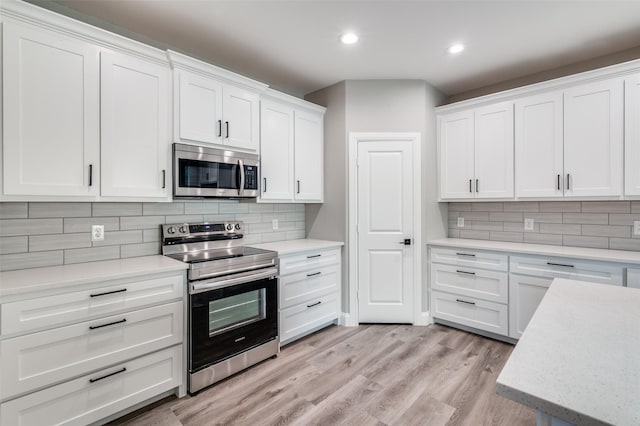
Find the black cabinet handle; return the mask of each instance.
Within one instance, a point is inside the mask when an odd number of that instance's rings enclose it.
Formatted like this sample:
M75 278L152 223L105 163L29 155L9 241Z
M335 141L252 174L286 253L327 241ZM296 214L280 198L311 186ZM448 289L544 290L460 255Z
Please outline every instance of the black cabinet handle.
M297 180L297 192L299 195L300 191L300 180Z
M307 305L307 308L310 308L318 305L321 304L321 301L320 301Z
M573 268L574 266L575 265L567 264L555 263L551 262L547 262L547 265L554 266L568 267Z
M91 383L94 383L98 381L102 380L115 375L126 371L126 369L124 366L123 368L119 370L101 377L93 379L89 379L90 384Z
M265 178L267 177L263 178L264 184L263 188L263 192L267 192L267 178Z
M109 323L96 326L90 326L89 329L92 330L98 329L101 328L126 322L126 318L121 320Z
M229 139L230 128L229 121L227 121L225 122L226 126L226 134L225 138Z
M456 299L456 302L463 303L471 305L475 305L475 302L471 302L460 299Z
M571 174L567 173L567 190L571 189L570 188L570 175Z
M560 187L560 174L558 174L557 177L557 190L558 190L562 189Z
M93 168L92 164L89 164L89 181L88 186L91 187L92 185L92 168Z
M476 179L475 186L475 190L477 194L479 191L479 179Z
M166 187L166 170L162 170L162 174L163 178L162 178L163 180L162 189L165 189Z
M120 289L112 291L100 293L90 294L90 296L91 298L98 297L106 295L124 292L128 291L127 290L125 287L124 289Z
M475 254L471 254L458 252L457 251L456 255L461 256L475 257L476 256Z
M222 120L218 120L218 137L221 137L222 135Z
M469 192L471 193L473 192L472 187L472 179L469 179Z
M315 255L311 255L307 256L307 259L319 257L323 256L321 254L317 254Z
M460 270L456 270L457 273L472 275L473 275L477 274L475 272L471 272Z
M305 276L309 277L316 276L321 274L321 272L317 272L315 273L308 274Z

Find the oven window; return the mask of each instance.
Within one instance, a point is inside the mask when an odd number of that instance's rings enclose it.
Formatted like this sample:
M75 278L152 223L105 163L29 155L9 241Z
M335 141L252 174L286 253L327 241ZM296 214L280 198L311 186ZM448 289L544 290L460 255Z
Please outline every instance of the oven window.
M233 164L185 159L179 159L179 186L191 188L210 188L233 189L238 189L238 164Z
M266 299L265 288L259 289L215 300L209 302L209 335L210 337L262 320L266 318Z

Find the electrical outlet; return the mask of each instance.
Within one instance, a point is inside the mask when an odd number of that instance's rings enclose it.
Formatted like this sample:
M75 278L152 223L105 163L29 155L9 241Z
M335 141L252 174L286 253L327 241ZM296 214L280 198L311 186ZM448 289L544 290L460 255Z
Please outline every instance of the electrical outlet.
M278 230L278 219L273 219L272 222L272 229L274 230Z
M458 217L457 220L457 227L464 227L464 217Z
M640 221L634 221L634 225L633 234L636 235L640 235Z
M91 238L91 240L95 242L98 241L104 241L104 225L92 225Z
M524 221L524 230L526 231L530 231L534 230L534 220L530 218L525 218Z

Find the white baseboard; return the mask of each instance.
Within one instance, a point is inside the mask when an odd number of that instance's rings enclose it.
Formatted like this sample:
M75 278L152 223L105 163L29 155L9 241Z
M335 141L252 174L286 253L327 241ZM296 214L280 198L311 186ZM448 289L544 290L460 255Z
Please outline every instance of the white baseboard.
M414 323L414 326L427 326L433 324L433 320L431 316L429 311L425 311L427 312L421 312L418 316L418 317Z
M346 313L342 312L340 316L339 321L339 325L350 327L355 327L359 325L355 320L356 319L349 314L350 313Z

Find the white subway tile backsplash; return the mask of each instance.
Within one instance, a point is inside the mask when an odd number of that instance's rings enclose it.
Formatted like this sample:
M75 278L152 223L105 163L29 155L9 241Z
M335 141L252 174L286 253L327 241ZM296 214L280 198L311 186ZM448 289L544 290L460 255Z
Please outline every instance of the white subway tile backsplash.
M539 212L539 202L518 202L516 203L504 203L504 212Z
M28 251L28 236L16 236L14 237L0 237L0 255L4 254L21 253Z
M103 216L141 216L143 213L142 203L135 203L137 202L129 203L101 202L99 203L92 203L92 214L94 217Z
M539 227L541 233L552 234L558 234L581 235L581 225L577 224L540 224L540 229Z
M143 242L143 230L128 230L124 231L105 232L105 236L104 241L96 241L92 243L94 247L101 246L106 246L119 245L141 243Z
M28 217L28 203L24 202L0 202L0 219L19 219Z
M274 210L274 204L261 204L257 203L255 204L249 204L249 212L252 213L264 213L273 212Z
M263 220L262 215L259 213L251 213L249 214L236 214L235 216L235 220L243 221L246 224L257 223L261 223Z
M474 230L464 229L461 228L459 233L459 237L462 238L474 239L489 240L490 235L489 231L478 231Z
M561 245L563 244L562 234L547 234L526 232L523 236L523 242L527 243L536 244Z
M162 233L160 229L160 228L156 229L146 229L142 230L143 234L143 242L158 242L162 240Z
M489 212L489 221L512 222L523 222L523 213L519 212Z
M61 265L63 264L63 251L48 251L46 252L23 253L15 254L0 255L0 271L6 271L20 269L43 267Z
M634 221L640 221L640 213L636 214L613 214L609 215L609 225L624 225L633 226Z
M605 213L563 213L563 223L584 224L609 224L609 215Z
M249 204L243 203L225 203L219 205L219 213L223 214L228 213L234 213L232 214L241 213L249 213Z
M105 232L110 231L118 231L120 228L120 219L117 217L94 217L90 218L64 218L64 233L74 233L91 232L91 225L103 225Z
M159 229L160 224L165 224L165 216L132 216L128 217L120 217L120 229L123 230L146 229Z
M562 223L562 217L563 219L562 213L527 213L523 216L533 219L537 223Z
M588 202L582 202L581 208L583 213L631 213L631 201L590 201Z
M579 247L596 248L609 249L609 238L605 237L580 236L572 235L563 235L563 245Z
M64 250L64 264L84 263L87 262L108 260L120 258L120 246L107 246L103 247L96 247L88 248L70 249Z
M451 238L460 238L460 230L458 229L453 229L449 228L448 231L448 237Z
M631 204L631 213L635 213L640 214L640 201L632 201Z
M540 212L581 212L581 202L577 201L553 201L551 202L540 202Z
M143 203L143 216L166 215L183 215L185 212L185 207L184 203L178 202L171 203Z
M68 249L75 248L91 247L91 233L74 233L72 234L37 235L37 236L29 236L29 251L33 252Z
M174 216L166 216L165 219L165 224L178 223L203 222L203 215L176 215Z
M184 202L184 214L189 215L198 214L196 215L213 214L217 214L219 211L219 203L205 202L199 201L201 202Z
M517 242L523 242L523 232L495 232L491 231L490 234L490 240L498 241Z
M145 256L161 254L161 242L149 242L151 243L132 244L124 245L120 246L120 257L123 258Z
M471 229L474 230L497 231L503 231L504 227L502 222L475 221L473 221L471 225Z
M488 212L502 212L504 209L504 204L500 202L474 202L471 207L471 211Z
M640 239L610 238L609 240L610 244L609 248L612 249L625 250L640 251Z
M273 207L273 211L276 212L293 212L297 210L297 208L295 204L274 204Z
M40 235L62 233L63 229L63 218L57 218L55 219L8 219L0 220L0 236Z
M76 203L72 202L62 203L48 203L40 202L38 203L29 203L29 208L28 210L29 218L43 218L86 217L91 217L91 203Z
M489 221L489 212L463 212L465 213L460 212L458 216L459 217L464 217L466 222L467 220L472 221L478 220L479 221Z
M216 222L227 221L231 221L235 220L235 215L231 213L225 213L227 214L223 214L203 215L203 221L208 222Z
M294 231L288 231L286 234L286 240L300 239L304 239L306 235L304 230L296 230Z
M589 236L613 237L624 238L631 238L631 226L601 225L582 225L582 235Z

